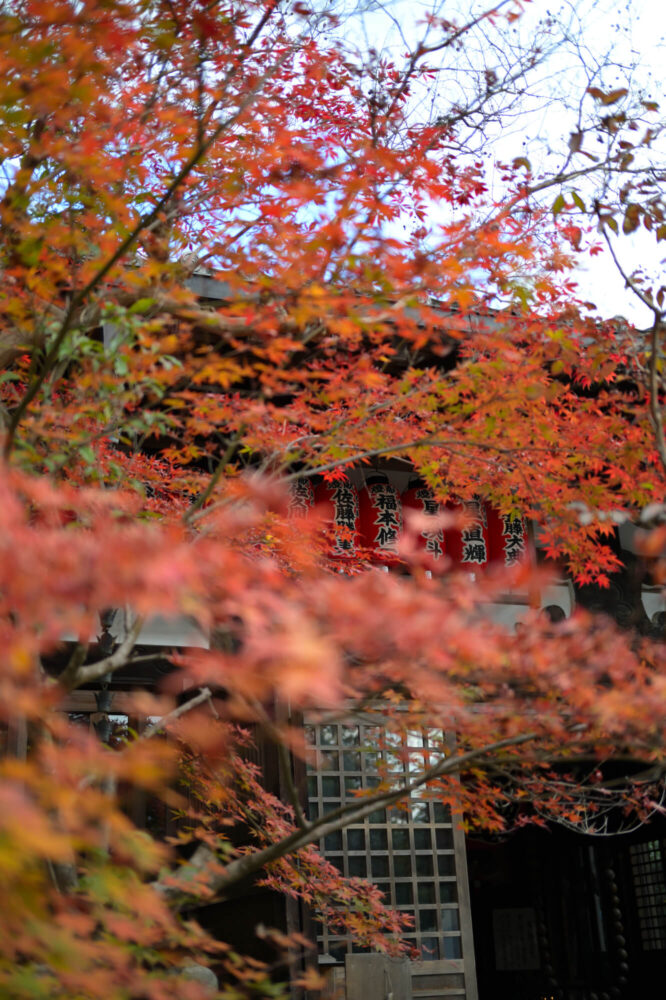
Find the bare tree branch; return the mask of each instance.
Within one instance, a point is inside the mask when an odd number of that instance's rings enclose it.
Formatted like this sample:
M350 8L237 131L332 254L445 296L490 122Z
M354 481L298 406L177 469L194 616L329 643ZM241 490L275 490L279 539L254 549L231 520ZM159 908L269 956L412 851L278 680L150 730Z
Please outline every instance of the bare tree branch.
M212 702L212 692L208 687L204 687L198 694L169 713L151 724L141 734L141 739L150 739L158 733L168 728L171 723L193 709L206 702L208 702L214 717L218 718L218 714Z
M666 471L666 443L662 411L659 399L659 374L660 336L664 328L664 312L655 303L652 298L643 291L621 265L607 231L604 226L603 234L611 256L616 267L626 285L653 314L654 319L650 332L649 377L649 405L650 417L655 437L655 441L662 466Z
M93 664L85 665L79 665L73 657L58 679L59 684L69 691L73 690L85 684L93 682L124 667L129 661L130 655L143 625L143 618L138 616L125 638L111 655Z

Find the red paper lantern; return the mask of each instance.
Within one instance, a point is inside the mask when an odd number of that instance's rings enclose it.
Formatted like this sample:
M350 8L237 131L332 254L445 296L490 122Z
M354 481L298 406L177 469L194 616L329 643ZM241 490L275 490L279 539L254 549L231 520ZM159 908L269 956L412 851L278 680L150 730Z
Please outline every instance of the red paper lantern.
M487 504L487 512L489 532L489 554L492 561L501 563L506 566L511 566L523 559L527 551L527 527L524 517L510 513L504 515Z
M296 518L307 517L311 512L314 506L315 501L314 494L314 489L310 479L303 478L291 482L289 487L288 516L291 518Z
M386 562L396 561L399 537L403 528L402 507L399 495L384 474L375 474L369 477L364 488L359 494L361 532L363 543L379 561Z
M415 479L409 482L407 491L402 495L403 516L406 510L413 510L419 514L431 517L435 517L440 513L441 505L435 498L433 491L419 479ZM445 534L443 528L439 526L431 529L422 528L417 535L417 546L419 550L424 551L434 563L444 559L445 551Z
M466 525L461 529L450 529L445 532L446 540L446 551L454 563L471 571L477 571L482 569L487 565L489 557L489 539L486 506L480 498L477 497L457 503L448 503L447 507L454 512L465 516Z
M360 542L360 513L358 492L352 484L345 480L332 482L322 481L314 490L314 499L318 512L332 527L333 545L331 555L338 558L353 558L357 553Z

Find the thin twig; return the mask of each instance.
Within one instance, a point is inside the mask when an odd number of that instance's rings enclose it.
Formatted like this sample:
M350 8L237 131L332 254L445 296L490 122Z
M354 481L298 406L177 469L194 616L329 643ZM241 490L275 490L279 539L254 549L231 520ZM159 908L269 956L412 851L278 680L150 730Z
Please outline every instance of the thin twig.
M415 440L355 453L349 457L338 459L314 468L292 473L286 476L284 481L289 482L301 478L309 478L345 465L352 465L365 460L390 454L426 447L441 447L447 449L459 447L464 443L468 448L473 448L505 455L513 455L517 453L538 452L552 453L556 449L552 447L534 446L522 446L518 448L508 448L489 442L478 442L432 438L426 436Z
M203 507L212 494L222 474L233 457L242 436L245 430L245 426L243 423L237 430L230 440L226 449L209 480L207 485L196 498L183 516L183 521L186 525L190 523L197 511Z
M215 718L220 718L214 707L212 700L212 691L207 687L203 687L199 693L188 701L179 706L166 715L156 721L146 728L141 734L140 739L149 739L154 736L159 732L165 729L174 721L205 702L209 702L211 710Z

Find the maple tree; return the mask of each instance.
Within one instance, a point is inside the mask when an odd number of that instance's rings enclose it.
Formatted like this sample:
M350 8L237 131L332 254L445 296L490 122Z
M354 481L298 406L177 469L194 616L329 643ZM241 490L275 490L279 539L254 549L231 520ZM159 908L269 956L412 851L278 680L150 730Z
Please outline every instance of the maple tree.
M290 519L288 484L319 475L332 479L397 456L445 503L482 496L499 511L522 515L539 526L541 548L582 582L605 586L622 561L609 541L620 519L636 517L664 492L657 348L628 350L617 329L579 316L567 253L582 240L562 223L575 199L540 210L534 195L572 180L567 172L534 179L528 162L504 168L508 195L501 206L489 200L481 162L465 158L455 138L466 109L417 124L410 110L410 89L431 76L430 58L464 41L469 25L431 18L437 41L417 46L403 65L377 56L362 62L325 29L327 15L273 2L19 2L2 13L3 163L0 293L2 439L0 599L2 714L8 752L0 763L0 874L7 903L0 940L0 983L9 996L199 997L206 989L178 974L190 955L216 966L229 993L271 991L270 969L206 934L192 917L198 906L229 893L250 876L308 901L367 945L400 951L400 922L370 885L346 882L314 849L325 834L421 789L491 830L529 817L581 810L561 767L621 754L652 770L630 795L633 807L649 813L663 757L663 651L581 612L555 627L534 608L517 634L488 622L487 607L508 590L535 596L545 577L529 562L471 577L452 564L430 576L417 546L419 524L408 524L399 558L409 574L378 572L362 550L340 570L319 518ZM307 820L289 767L306 753L301 731L280 713L286 704L294 712L375 710L389 733L422 729L456 734L407 782L382 773L377 787L326 818ZM127 696L127 715L159 720L108 744L66 718L67 694L146 660L134 647L146 619L184 615L210 638L210 648L172 651L170 685ZM129 787L157 797L182 818L174 845L132 825L121 805ZM250 723L277 748L288 803L263 789L238 722ZM128 607L134 617L113 649L93 639L109 609ZM644 540L658 581L662 538ZM199 691L176 708L173 693L186 685ZM502 3L488 18L514 17L518 9Z

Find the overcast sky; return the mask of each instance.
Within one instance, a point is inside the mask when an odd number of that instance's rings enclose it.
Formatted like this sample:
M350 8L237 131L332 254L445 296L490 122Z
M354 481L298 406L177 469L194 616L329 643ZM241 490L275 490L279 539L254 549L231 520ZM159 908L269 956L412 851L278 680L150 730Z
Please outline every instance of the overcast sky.
M662 112L666 113L665 67L666 63L666 5L659 0L603 0L595 5L587 0L578 6L590 9L584 13L588 27L585 33L589 44L601 57L606 50L612 52L618 63L631 67L631 77L623 79L621 71L617 70L615 85L629 84L635 87L643 87L662 107ZM605 254L594 258L582 255L578 278L584 297L594 301L601 315L606 318L623 314L638 326L646 327L652 323L652 314L624 285L611 260ZM657 244L652 236L643 230L629 237L622 237L615 241L619 257L628 273L639 264L649 264L650 273L664 272L663 260L666 256L666 243ZM664 145L654 153L666 165ZM549 6L539 0L535 0L531 8Z
M506 46L483 27L467 42L474 54L457 68L451 66L451 54L447 51L447 69L442 78L441 100L449 105L456 101L456 87L465 88L487 67L510 71L513 51L533 45L536 38L545 51L552 44L555 49L533 75L513 113L503 118L487 148L488 179L496 196L501 196L499 177L494 176L491 163L494 157L510 161L514 156L528 155L536 171L556 168L566 153L568 137L575 126L578 102L589 84L607 89L627 86L661 103L666 114L666 95L663 77L666 60L666 4L661 0L526 0L520 21L505 30ZM437 0L364 0L374 10L351 24L365 36L365 43L398 56L421 37L423 15ZM652 316L626 287L606 254L592 258L582 253L577 274L581 297L596 304L601 317L624 315L639 326L649 326ZM649 263L653 272L661 268L661 258L666 256L666 243L657 244L649 234L643 232L617 240L617 252L629 273L639 263ZM488 0L440 0L438 13L462 24L489 7ZM566 26L568 37L563 45L557 40L559 28L547 26L549 13ZM418 112L427 113L428 101L438 100L436 89L422 97ZM352 6L359 0L339 0ZM662 147L662 163L666 164L666 150ZM595 103L586 98L591 111ZM345 33L350 38L349 21ZM590 76L590 67L598 71Z

